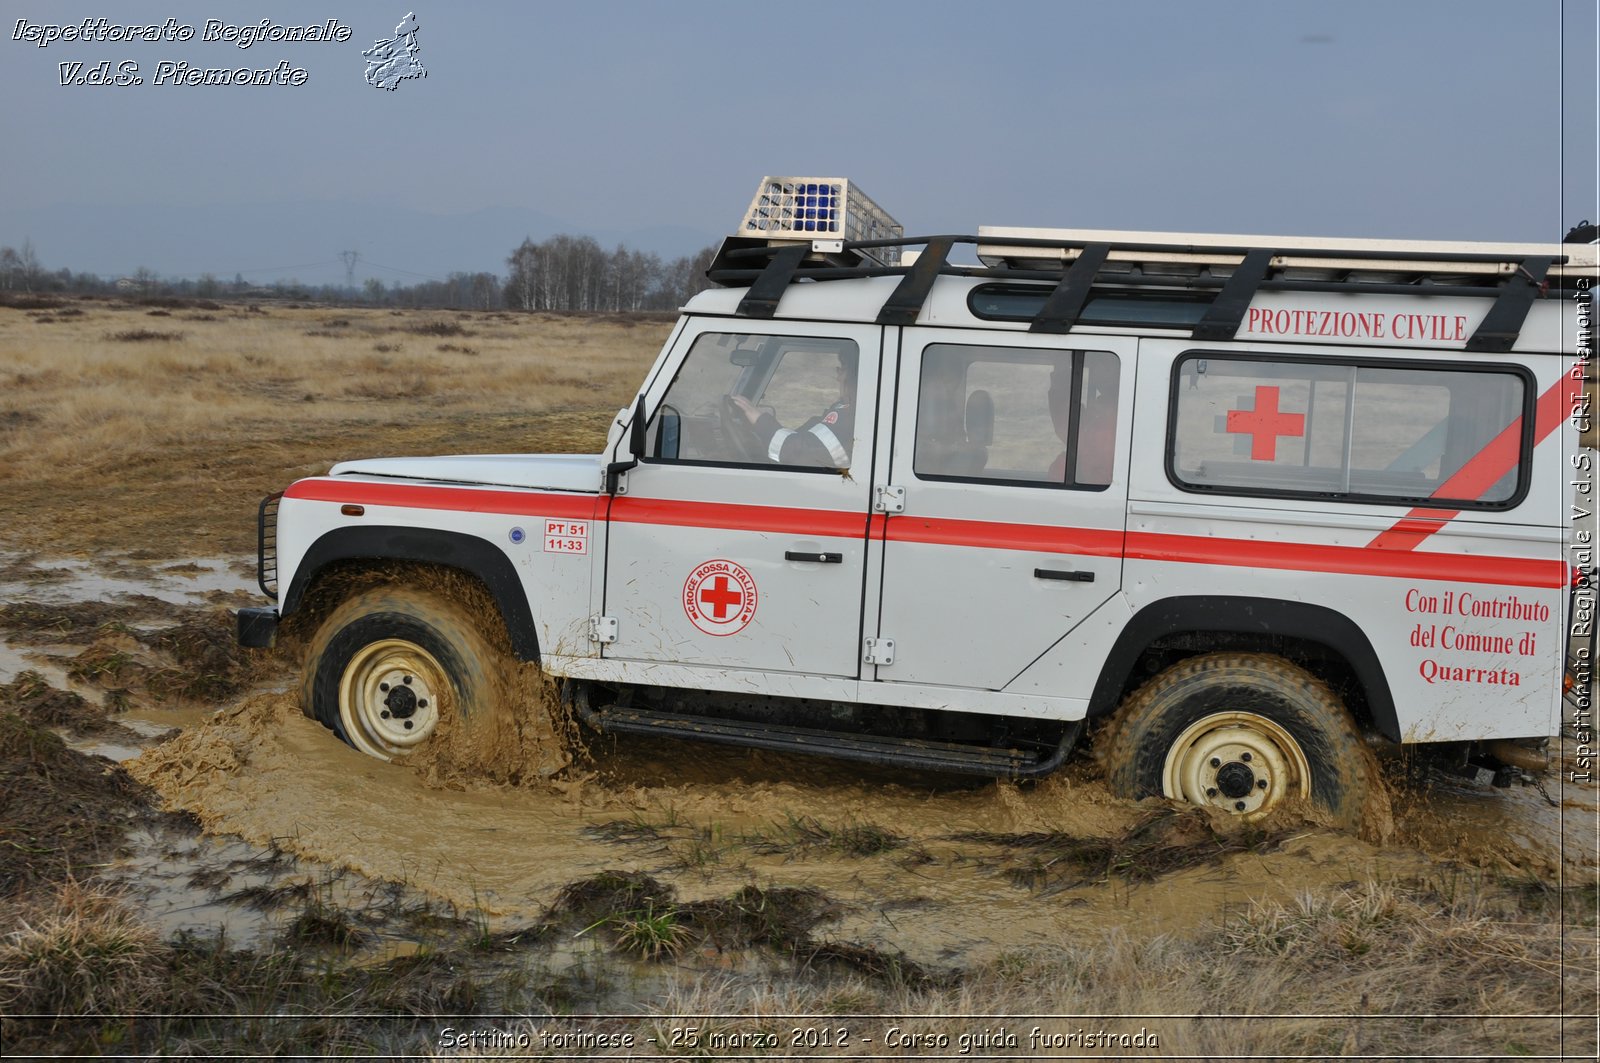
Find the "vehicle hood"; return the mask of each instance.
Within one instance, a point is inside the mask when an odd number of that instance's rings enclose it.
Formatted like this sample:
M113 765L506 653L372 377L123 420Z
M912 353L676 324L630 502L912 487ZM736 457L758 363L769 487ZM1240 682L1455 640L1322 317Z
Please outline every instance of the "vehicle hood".
M340 462L329 471L331 476L358 475L460 484L598 493L601 482L601 459L594 455L468 455L462 456L381 458Z

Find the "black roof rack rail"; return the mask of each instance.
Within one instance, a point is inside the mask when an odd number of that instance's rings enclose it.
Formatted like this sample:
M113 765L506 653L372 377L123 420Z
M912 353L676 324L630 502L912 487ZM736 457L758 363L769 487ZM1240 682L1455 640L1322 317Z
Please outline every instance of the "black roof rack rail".
M984 235L941 235L924 237L830 242L821 251L804 242L772 242L744 236L725 239L706 275L721 286L749 286L735 313L742 316L772 318L787 287L796 282L891 276L903 278L876 315L879 324L908 325L916 321L938 275L1051 282L1055 283L1030 324L1030 332L1070 333L1096 285L1123 288L1154 287L1217 291L1212 303L1193 328L1193 339L1216 341L1232 339L1257 291L1308 291L1494 298L1494 303L1466 345L1469 351L1506 352L1514 345L1535 298L1568 294L1574 287L1550 276L1552 268L1570 261L1541 247L1470 251L1430 244L1412 250L1344 244L1324 247L1300 240L1284 246ZM890 247L923 249L908 265L884 266L863 252ZM979 246L981 265L952 265L949 252L961 244ZM1287 276L1292 270L1317 276Z

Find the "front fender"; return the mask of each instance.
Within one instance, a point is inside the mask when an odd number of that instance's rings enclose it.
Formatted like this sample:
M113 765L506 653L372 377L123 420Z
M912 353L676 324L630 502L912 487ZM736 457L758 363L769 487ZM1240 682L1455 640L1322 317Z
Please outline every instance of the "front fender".
M409 527L379 525L333 529L315 540L300 559L288 589L280 599L279 613L286 619L299 608L309 587L328 566L351 560L400 560L436 564L458 569L479 578L493 596L509 634L512 649L521 660L539 661L538 639L530 604L512 561L500 548L483 538L459 532Z

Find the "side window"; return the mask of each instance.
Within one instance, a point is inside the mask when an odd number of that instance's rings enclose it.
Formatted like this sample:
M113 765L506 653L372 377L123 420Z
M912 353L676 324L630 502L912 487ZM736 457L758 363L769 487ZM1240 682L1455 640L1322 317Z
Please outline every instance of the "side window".
M854 405L859 349L853 340L773 335L706 333L697 337L649 424L646 460L688 464L773 465L794 468L840 468L849 466L854 442Z
M1116 446L1120 362L1111 352L934 344L924 350L920 380L913 469L918 478L1007 482L1022 485L1100 489L1110 484Z
M1522 377L1511 372L1212 357L1195 354L1181 358L1175 370L1170 472L1181 487L1249 494L1312 494L1361 500L1448 502L1459 507L1503 507L1518 496L1523 466L1521 437L1514 434L1502 445L1490 445L1523 416L1527 392Z

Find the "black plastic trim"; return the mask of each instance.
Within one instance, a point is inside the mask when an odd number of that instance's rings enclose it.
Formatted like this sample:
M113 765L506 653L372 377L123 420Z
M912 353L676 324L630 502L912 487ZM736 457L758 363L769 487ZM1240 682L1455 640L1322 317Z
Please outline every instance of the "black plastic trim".
M954 237L935 237L929 239L922 253L906 272L901 282L881 307L875 321L878 325L907 326L914 325L935 281L945 267Z
M283 492L279 491L265 496L258 507L258 558L257 573L258 585L267 597L276 598L277 590L276 520Z
M755 279L735 312L740 316L769 319L774 317L782 296L794 278L797 269L809 253L809 245L799 244L780 248L774 253L770 262Z
M499 547L479 537L457 532L397 526L364 526L334 529L316 540L304 555L281 603L281 616L286 618L298 609L310 584L323 569L336 562L347 560L405 560L440 564L461 570L479 578L494 597L509 634L513 651L521 660L539 660L537 633L531 608L513 563Z
M1256 291L1266 278L1272 262L1273 253L1265 248L1249 251L1224 283L1221 291L1193 330L1191 338L1201 341L1219 342L1233 340Z
M269 607L246 607L238 610L236 614L236 636L238 645L247 648L267 648L272 646L275 638L279 617L276 609Z
M1507 353L1515 345L1527 315L1545 283L1553 258L1547 256L1526 258L1516 273L1506 280L1495 301L1466 344L1466 350L1476 352Z
M1386 737L1397 742L1402 738L1391 691L1377 654L1362 629L1342 613L1323 606L1275 599L1222 596L1188 596L1165 599L1147 605L1129 620L1105 660L1090 700L1089 717L1101 716L1114 710L1140 656L1157 639L1175 634L1239 634L1293 638L1324 645L1345 658L1364 690L1373 725Z
M1509 511L1524 502L1530 489L1537 381L1526 366L1503 363L1456 362L1448 363L1419 359L1339 356L1300 352L1229 351L1217 349L1190 349L1175 357L1169 389L1163 464L1169 483L1183 492L1211 496L1295 499L1344 504L1363 504L1485 511ZM1459 373L1489 372L1514 375L1523 383L1522 433L1516 487L1509 499L1497 503L1426 496L1405 496L1251 488L1228 485L1196 485L1180 478L1175 467L1174 442L1183 364L1195 358L1304 364Z
M1109 254L1109 244L1089 244L1084 248L1070 267L1064 271L1061 281L1047 297L1030 326L1029 332L1048 334L1064 334L1069 332L1076 323L1090 296L1096 276Z

